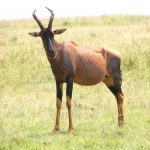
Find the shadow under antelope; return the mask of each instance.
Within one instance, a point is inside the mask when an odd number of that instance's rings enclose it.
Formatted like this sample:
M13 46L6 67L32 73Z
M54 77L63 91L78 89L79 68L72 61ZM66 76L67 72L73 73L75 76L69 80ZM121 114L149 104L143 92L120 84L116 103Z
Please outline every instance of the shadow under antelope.
M33 32L28 34L34 37L41 37L46 54L56 81L56 106L57 110L56 117L56 122L54 127L53 132L59 131L60 125L60 112L62 103L63 87L63 83L67 83L66 90L66 105L68 109L69 123L68 132L71 132L73 130L72 119L72 107L71 103L73 86L73 82L82 85L87 86L91 86L99 83L102 81L109 89L114 95L117 101L118 111L118 122L119 126L123 126L124 122L124 118L123 103L124 98L123 93L121 89L122 80L120 67L121 59L119 53L113 52L101 47L87 47L77 45L74 41L68 41L61 43L54 39L54 35L63 33L67 29L60 29L52 30L52 25L54 17L54 12L46 7L50 11L51 15L49 21L48 27L45 28L35 14L36 10L32 13L33 17L39 26L41 30L40 32Z

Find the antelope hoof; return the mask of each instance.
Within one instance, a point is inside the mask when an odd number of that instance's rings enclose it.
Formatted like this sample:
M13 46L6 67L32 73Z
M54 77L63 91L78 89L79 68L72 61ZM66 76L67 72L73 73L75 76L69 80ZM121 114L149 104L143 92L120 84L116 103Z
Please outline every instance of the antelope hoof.
M56 133L59 132L59 127L55 127L52 131L52 133Z
M119 127L123 127L125 123L124 118L118 118L118 121Z
M73 132L73 128L71 128L73 127L69 128L67 133L70 134Z

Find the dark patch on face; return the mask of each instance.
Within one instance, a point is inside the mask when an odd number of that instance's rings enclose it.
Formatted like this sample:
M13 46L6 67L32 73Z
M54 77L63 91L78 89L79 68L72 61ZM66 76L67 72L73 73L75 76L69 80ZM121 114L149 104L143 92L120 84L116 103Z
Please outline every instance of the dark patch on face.
M52 41L54 38L54 36L53 31L52 33L49 29L45 29L41 35L41 36L43 43L45 49L47 54L49 57L53 57L55 54L55 52L53 48Z

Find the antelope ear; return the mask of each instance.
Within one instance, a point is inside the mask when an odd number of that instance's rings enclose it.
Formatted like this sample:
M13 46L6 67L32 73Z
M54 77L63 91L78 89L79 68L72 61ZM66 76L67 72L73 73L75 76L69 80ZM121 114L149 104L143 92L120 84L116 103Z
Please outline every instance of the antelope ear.
M66 28L64 29L57 29L52 32L55 34L61 34L67 30Z
M31 35L32 37L36 37L40 36L39 32L31 32L27 34Z

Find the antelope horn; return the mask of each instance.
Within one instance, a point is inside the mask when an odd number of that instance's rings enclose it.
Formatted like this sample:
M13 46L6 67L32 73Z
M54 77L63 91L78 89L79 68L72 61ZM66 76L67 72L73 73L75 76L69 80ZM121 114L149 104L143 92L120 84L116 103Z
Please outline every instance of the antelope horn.
M38 24L41 30L44 30L44 27L41 22L37 17L35 13L36 11L36 9L35 9L32 15L35 20Z
M54 13L53 10L52 10L47 7L45 8L48 9L50 11L51 15L50 19L49 20L48 28L51 29L52 29L52 25L54 17Z

